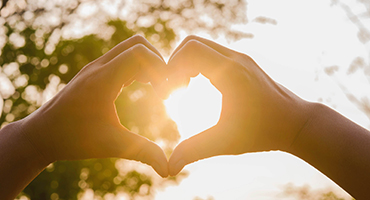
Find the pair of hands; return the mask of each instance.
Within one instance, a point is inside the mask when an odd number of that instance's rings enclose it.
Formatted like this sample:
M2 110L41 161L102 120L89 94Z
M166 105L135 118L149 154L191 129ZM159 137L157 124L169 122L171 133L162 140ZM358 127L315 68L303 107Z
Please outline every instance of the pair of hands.
M48 163L60 160L73 160L95 158L117 157L135 160L151 165L157 173L163 177L177 175L185 165L201 159L219 155L233 155L258 151L280 150L288 151L294 140L308 119L309 104L285 88L274 81L248 56L231 50L206 39L194 36L187 37L173 53L167 65L159 52L146 40L140 36L135 36L121 43L104 55L86 66L72 79L62 91L40 108L22 121L22 126L26 137ZM157 92L164 97L175 88L188 84L191 77L196 76L200 73L209 78L211 82L223 95L221 116L217 125L180 143L176 148L168 161L162 149L156 144L141 136L131 132L120 124L116 111L114 102L123 87L129 86L134 80L142 82L150 82Z

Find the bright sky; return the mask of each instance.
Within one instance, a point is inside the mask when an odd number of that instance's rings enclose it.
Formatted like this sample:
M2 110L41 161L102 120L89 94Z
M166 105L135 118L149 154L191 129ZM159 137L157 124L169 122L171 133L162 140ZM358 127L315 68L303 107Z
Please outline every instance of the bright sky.
M290 0L275 1L271 0L248 0L248 18L251 20L259 16L266 16L277 20L278 25L260 24L251 22L242 26L235 26L236 29L244 30L255 35L254 39L245 39L232 43L227 43L223 37L215 40L226 46L252 56L269 75L277 81L307 100L316 101L321 98L324 103L330 106L364 127L370 128L370 120L345 97L337 83L341 83L359 97L365 96L370 97L370 85L360 72L348 77L345 72L347 68L354 58L361 55L366 58L367 52L365 47L357 39L357 28L350 22L341 8L335 6L331 8L329 0L298 1ZM205 199L212 197L216 199L257 199L266 200L277 199L276 194L282 191L284 185L290 182L298 186L308 184L313 188L330 188L338 194L348 198L347 194L326 177L303 161L286 153L278 152L256 153L237 156L227 156L217 157L201 161L189 165L184 169L190 172L190 176L186 178L177 186L169 186L156 194L156 199L191 199L198 197ZM221 95L204 77L199 77L192 80L189 87L172 95L165 103L168 113L178 125L183 140L217 123L220 111ZM338 65L340 69L334 77L326 75L323 70L326 66ZM199 35L209 38L208 34ZM183 32L182 39L187 35Z

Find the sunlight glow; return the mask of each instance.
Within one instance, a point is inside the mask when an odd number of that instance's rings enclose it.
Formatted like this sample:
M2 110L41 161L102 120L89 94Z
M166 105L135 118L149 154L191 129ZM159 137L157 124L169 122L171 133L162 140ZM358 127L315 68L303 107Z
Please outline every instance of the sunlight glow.
M211 84L209 80L202 75L198 75L198 77L192 78L187 88L180 88L172 93L168 99L164 101L165 106L168 114L176 123L178 127L179 132L181 136L181 141L209 128L217 124L220 117L222 105L222 94Z
M233 29L255 34L253 39L243 39L236 42L230 42L224 37L219 37L215 42L240 52L245 53L255 59L262 69L275 80L303 98L314 102L319 101L331 106L349 118L365 127L369 127L370 122L368 118L348 100L336 82L340 82L358 97L364 96L368 90L364 75L354 73L349 76L347 72L348 68L356 57L368 58L368 46L363 45L358 39L358 28L354 26L339 6L333 6L331 0L303 1L284 0L280 1L268 1L248 0L248 18L252 21L247 24L233 25ZM168 187L162 192L156 193L156 199L176 199L180 200L195 199L210 199L209 194L214 199L259 199L270 200L277 199L281 193L283 185L290 183L298 186L310 185L313 190L332 191L344 199L351 199L348 194L320 172L302 160L290 154L279 152L252 153L236 156L219 156L191 164L184 168L189 171L189 176L178 185L172 187ZM184 138L184 125L180 126L179 117L172 117L180 105L177 99L185 99L186 90L172 95L166 102L167 111L171 117L179 126L180 133ZM277 25L256 23L252 20L260 16L266 16L277 21ZM325 66L338 66L339 70L335 74L335 79L324 72ZM214 40L208 33L204 32L196 35ZM189 34L183 30L180 35L180 42Z

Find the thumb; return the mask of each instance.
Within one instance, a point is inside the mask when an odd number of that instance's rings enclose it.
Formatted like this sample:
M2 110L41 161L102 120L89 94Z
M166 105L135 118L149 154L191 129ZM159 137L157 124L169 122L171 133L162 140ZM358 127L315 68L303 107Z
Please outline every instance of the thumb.
M160 176L164 177L168 177L168 163L167 158L164 152L158 145L144 137L137 134L131 132L126 129L122 131L124 136L123 143L120 144L121 148L119 157L127 159L139 161L147 164L151 166Z
M226 153L225 149L226 145L222 140L220 132L215 126L211 128L188 139L180 143L174 150L169 160L169 175L174 176L178 174L183 168L185 166L196 161L207 158L219 155L222 155Z

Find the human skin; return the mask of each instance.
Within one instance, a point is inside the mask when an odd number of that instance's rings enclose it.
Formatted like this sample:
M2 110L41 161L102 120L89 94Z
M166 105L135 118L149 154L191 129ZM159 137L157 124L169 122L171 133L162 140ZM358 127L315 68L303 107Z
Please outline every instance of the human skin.
M352 122L338 113L324 105L305 101L269 77L249 56L226 48L211 41L195 36L187 37L175 51L166 65L158 51L140 36L135 36L123 42L101 57L86 66L52 99L26 118L10 124L0 130L0 192L2 199L12 199L50 163L60 160L78 160L92 158L116 157L137 160L150 165L163 177L178 174L184 166L195 161L219 155L233 155L251 152L279 150L288 152L301 158L321 171L357 199L367 199L367 190L370 180L370 135L369 131ZM180 143L175 149L168 162L162 149L154 143L129 131L119 123L115 108L114 102L122 87L126 87L133 81L150 82L159 93L165 96L174 88L188 84L191 78L200 73L204 74L222 94L222 110L219 122L213 127Z
M165 63L159 52L147 41L142 36L134 36L118 45L107 53L84 67L57 95L26 118L10 124L0 130L0 189L1 199L14 199L23 189L32 180L49 164L59 160L79 160L93 158L102 158L115 157L140 161L152 166L162 178L168 176L168 168L167 159L162 149L156 144L141 136L131 132L120 124L115 108L114 102L123 87L130 85L134 80L142 82L151 82L154 86L163 73Z
M179 173L184 166L199 160L219 155L234 155L252 152L279 150L287 152L299 157L312 165L322 172L357 199L367 199L370 182L370 132L322 104L309 102L302 99L272 79L247 55L231 50L213 42L196 36L189 36L179 45L170 58L168 64L169 72L168 83L171 87L165 89L168 93L174 88L188 84L191 77L195 77L200 73L209 78L211 82L222 94L222 109L219 122L211 128L180 143L174 150L169 160L169 174L173 176Z

